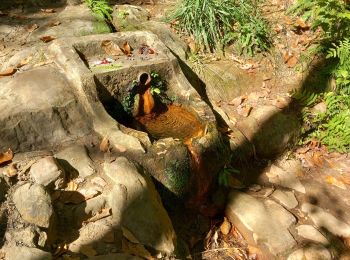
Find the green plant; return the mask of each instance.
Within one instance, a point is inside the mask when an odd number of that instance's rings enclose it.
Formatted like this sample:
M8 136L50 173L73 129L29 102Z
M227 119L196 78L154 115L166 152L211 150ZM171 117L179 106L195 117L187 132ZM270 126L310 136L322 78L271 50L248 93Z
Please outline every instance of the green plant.
M225 166L223 170L219 172L218 177L218 184L225 187L229 186L229 179L232 174L236 174L240 173L240 171L234 168Z
M107 1L108 0L85 0L86 5L87 5L96 16L101 19L105 19L111 22L112 18L111 14L113 10L109 5Z
M299 0L290 8L289 13L294 13L297 15L302 15L303 19L311 22L311 28L315 30L320 27L323 31L323 35L322 39L327 45L333 42L338 42L346 37L350 36L350 6L345 1L341 0Z
M236 0L182 0L175 10L169 15L168 20L173 21L176 28L185 33L194 37L197 45L201 46L204 50L212 52L215 50L222 50L225 45L232 42L237 43L242 52L245 51L249 54L252 55L259 51L266 51L270 43L268 26L257 11L257 7L252 1Z
M322 31L320 45L316 47L320 53L324 53L330 64L336 64L327 67L329 75L333 76L336 81L336 88L331 91L324 93L314 93L310 90L305 90L293 93L293 96L299 103L302 107L302 117L304 125L302 132L302 142L315 138L325 145L331 150L343 152L350 152L350 7L346 1L338 0L299 0L289 11L302 16L307 21L311 21L311 28L315 30L321 27ZM311 107L318 101L323 101L326 106L325 112L315 113Z
M332 73L335 77L338 89L341 90L345 91L345 93L350 94L350 38L344 38L346 39L340 41L338 45L337 45L333 43L333 47L329 48L327 58L333 58L338 60L337 65L333 71Z

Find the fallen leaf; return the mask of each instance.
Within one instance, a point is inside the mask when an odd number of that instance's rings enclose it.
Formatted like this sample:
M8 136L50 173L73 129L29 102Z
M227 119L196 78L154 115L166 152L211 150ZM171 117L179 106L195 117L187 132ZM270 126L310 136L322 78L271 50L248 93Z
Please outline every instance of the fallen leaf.
M301 29L303 30L307 30L311 27L310 26L306 24L306 23L302 18L298 18L296 21L296 26Z
M28 56L28 57L22 60L17 66L17 68L20 68L26 65L32 60L32 56Z
M295 56L293 56L288 60L287 64L288 68L292 68L297 64L298 60L299 59Z
M348 185L350 185L350 176L341 176L340 178L342 182Z
M101 142L99 148L101 152L105 152L104 153L109 151L110 143L108 139L109 138L104 137Z
M148 260L152 260L154 259L151 255L145 248L143 245L139 244L135 244L130 242L126 239L122 239L122 252L137 256L144 258Z
M81 253L88 257L92 257L96 255L97 255L97 251L90 245L82 245L80 248L80 253Z
M8 177L10 178L16 176L18 174L17 165L14 163L10 165L6 170L4 174Z
M31 33L40 27L36 24L34 24L32 25L27 28L27 30L30 34Z
M122 232L124 237L128 240L133 243L137 243L136 244L140 243L136 237L135 237L133 233L126 228L122 226Z
M8 151L1 153L0 154L0 164L8 162L12 160L13 158L13 153L11 149L9 147Z
M53 9L40 9L42 12L47 13L55 13L55 10Z
M48 60L46 61L40 62L36 64L32 67L35 67L33 68L42 66L53 63L53 61L52 60Z
M123 47L121 49L124 53L125 55L130 56L131 54L131 50L132 52L130 45L129 46L128 42L124 42Z
M313 164L314 165L318 166L322 166L323 165L323 161L322 154L319 152L314 152L311 158L311 160Z
M232 100L227 104L231 105L238 106L242 104L247 98L246 96L240 96L238 97L237 97Z
M68 182L66 190L69 191L76 191L78 187L78 184L76 183L72 180L69 182Z
M124 54L124 52L117 44L110 40L104 40L103 42L102 40L101 46L105 52L107 54L113 56L119 56Z
M51 36L44 36L40 37L40 40L44 42L45 43L47 43L51 41L57 39L55 37Z
M85 223L94 222L103 218L107 217L111 215L111 208L107 208L103 209L98 213L92 217L85 221L83 222Z
M346 190L346 188L345 184L341 181L332 176L327 176L326 178L326 182L330 184L335 186L344 190Z
M17 69L16 71L16 68L12 67L10 67L4 71L0 72L0 77L9 76L10 76L16 73Z
M48 24L47 25L47 26L52 27L54 27L59 25L62 23L59 21L53 21Z
M309 150L310 152L310 148L306 146L307 147L302 147L297 149L296 152L296 153L301 154L306 154Z
M239 114L245 117L248 117L250 114L253 108L254 107L249 106L245 106L245 107L239 110L238 113Z
M106 182L103 178L99 177L93 177L95 178L91 179L91 183L92 183L99 186L103 188L104 187L108 184Z
M220 230L223 235L228 235L230 233L231 227L231 223L228 221L226 217L224 217L224 221L223 222L220 226Z

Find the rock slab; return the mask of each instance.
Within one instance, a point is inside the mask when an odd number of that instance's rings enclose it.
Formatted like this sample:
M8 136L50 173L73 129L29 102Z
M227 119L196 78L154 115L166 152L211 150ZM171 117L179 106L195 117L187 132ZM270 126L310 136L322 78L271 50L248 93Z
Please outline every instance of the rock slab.
M36 183L44 186L47 187L49 186L55 189L59 189L63 187L65 183L65 173L61 166L60 166L55 158L51 156L47 156L39 160L31 166L30 170L30 174Z
M307 213L315 224L318 227L327 229L328 231L337 236L348 237L350 237L350 225L336 218L336 217L329 213L324 209L312 204L308 203L304 203L301 208L303 212Z
M79 176L85 178L95 173L95 171L92 160L90 158L84 145L73 145L61 151L55 155L55 157L61 160L63 160L62 164L64 165L68 162L69 166L73 167L78 172Z
M313 245L306 247L295 251L291 254L288 256L287 260L331 260L332 258L330 252L325 248L321 246L318 246Z
M317 229L310 225L301 225L295 228L297 229L298 235L309 240L311 240L325 245L328 244L328 241Z
M250 195L236 191L232 191L230 194L226 210L226 214L229 219L239 230L249 242L267 248L269 252L275 255L287 251L297 244L289 232L285 224L281 223L280 221L285 219L287 212L278 212L280 216L276 215L276 208L270 211L269 206L258 199Z
M42 185L27 183L16 189L13 195L13 201L22 218L26 221L30 223L44 228L48 228L50 223L51 218L53 214L53 209L51 203L51 198Z
M51 260L53 256L49 253L41 250L40 249L16 246L11 246L13 247L9 247L5 248L5 260L25 259L26 260Z
M141 243L162 252L171 253L174 251L175 232L173 229L171 221L167 213L163 207L159 196L152 182L150 177L145 174L134 164L124 157L120 157L111 163L105 163L103 167L105 173L113 183L114 188L110 194L109 201L111 207L114 220L116 225L122 225L132 232Z
M298 202L296 198L295 197L294 193L290 191L286 191L276 190L277 191L273 192L272 197L274 198L280 203L284 206L289 209L291 209L295 208L298 204Z

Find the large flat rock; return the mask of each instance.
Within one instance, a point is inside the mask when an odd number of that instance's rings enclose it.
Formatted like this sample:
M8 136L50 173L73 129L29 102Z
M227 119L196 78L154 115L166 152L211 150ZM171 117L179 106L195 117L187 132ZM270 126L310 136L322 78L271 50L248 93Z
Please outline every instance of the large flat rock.
M232 191L230 194L226 210L226 214L231 222L235 225L247 240L251 243L255 244L264 248L274 255L277 255L286 252L295 246L296 242L288 231L288 226L294 222L293 216L281 207L271 201L266 203L250 195L236 191Z
M127 159L124 157L120 157L111 163L104 163L103 169L105 174L112 183L113 188L109 195L109 203L112 209L114 225L119 226L123 226L132 232L139 242L147 246L153 247L156 250L170 254L174 251L175 232L170 219L162 204L159 196L150 178Z
M10 147L15 151L23 151L32 150L45 147L72 140L77 137L83 136L91 131L90 121L85 112L76 99L64 75L59 72L54 66L49 65L21 73L17 73L14 77L8 78L0 79L0 109L2 112L0 115L0 151Z

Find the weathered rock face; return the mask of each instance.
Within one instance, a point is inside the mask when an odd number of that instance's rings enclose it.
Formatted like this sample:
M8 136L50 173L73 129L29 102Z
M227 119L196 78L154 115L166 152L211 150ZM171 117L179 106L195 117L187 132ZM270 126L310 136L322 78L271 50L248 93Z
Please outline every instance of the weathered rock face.
M252 111L251 115L237 124L238 129L254 144L258 155L264 158L268 158L281 153L286 148L289 143L293 141L300 128L298 121L295 115L291 114L283 113L275 106L264 106ZM256 132L257 128L259 132Z
M276 199L278 201L284 206L289 209L295 208L298 204L298 202L295 197L294 193L290 191L286 191L276 190L272 195L272 197Z
M54 156L58 159L59 159L63 166L68 168L71 167L76 170L79 176L80 177L85 178L95 173L95 170L92 161L89 156L88 157L87 151L84 145L73 145L61 151ZM68 163L69 165L66 164Z
M2 112L0 116L0 150L4 150L10 147L14 152L33 150L51 146L83 136L91 131L91 121L87 116L83 109L76 99L64 75L59 73L53 66L46 66L22 73L18 73L12 78L8 78L0 79L1 88L0 91L0 108Z
M74 86L84 99L82 102L87 111L91 114L95 131L108 138L111 144L119 151L137 153L146 152L145 156L133 156L134 160L143 166L159 181L172 192L180 197L192 191L191 196L195 197L193 204L200 204L200 199L204 197L218 172L228 159L228 150L216 127L216 120L214 114L206 103L202 101L200 97L184 76L181 71L176 58L155 35L147 32L129 32L110 35L64 39L65 41L57 41L50 46L50 53L58 58L57 62L67 74L67 78L74 79ZM123 123L123 115L128 114L124 106L134 80L139 78L139 74L155 72L166 82L165 96L177 100L171 105L181 107L191 113L202 127L201 132L197 135L182 141L187 147L189 153L182 152L180 157L185 159L187 166L180 168L187 169L191 167L190 177L184 173L185 185L189 178L191 185L181 188L177 187L176 176L166 174L174 172L168 168L174 168L174 163L168 155L161 162L160 157L154 159L162 169L152 170L152 153L151 142L137 134L132 134L133 129L122 127L109 116L114 117L119 123ZM119 56L113 56L115 66L100 67L94 65L94 60L109 56L100 45L104 41L109 41L121 47L127 41L134 51L132 60L123 55ZM157 54L140 54L140 47L146 45L155 50ZM170 134L162 136L160 140L166 137L179 138ZM184 151L184 145L180 143L178 149ZM194 160L199 165L193 165ZM138 129L137 126L128 126ZM161 151L167 153L167 149ZM160 176L160 173L167 176Z
M29 223L34 224L40 227L48 228L50 224L51 219L53 215L53 209L51 203L51 198L42 186L37 184L27 183L17 188L13 194L13 201L22 218Z
M113 218L116 225L124 226L133 233L138 240L143 244L152 247L161 252L170 253L174 251L175 234L170 220L162 205L160 198L149 176L140 172L135 165L123 157L119 157L114 162L103 164L104 172L113 182L115 187L109 195L109 203L112 209Z
M37 260L50 260L52 259L52 255L48 252L43 251L39 249L26 247L22 246L12 246L10 247L6 247L4 251L6 252L5 259L8 260L20 259Z
M148 21L150 17L150 13L146 10L139 6L129 5L125 4L127 5L115 5L113 9L113 23L119 32L120 31L133 31L142 29L142 23Z
M103 19L99 19L94 16L89 8L85 5L81 5L77 6L68 6L57 16L56 20L61 22L60 26L52 26L54 27L43 26L34 31L30 38L31 41L37 41L41 37L45 35L49 35L56 38L77 36L81 36L94 34L109 33L110 29L107 25Z
M338 219L334 216L326 211L326 210L315 205L313 205L309 203L304 203L301 208L303 212L307 213L312 220L318 228L323 228L335 235L337 236L344 237L350 237L350 224L349 224Z
M120 31L131 31L140 30L149 31L157 35L162 42L177 56L183 60L186 60L187 54L188 46L175 34L170 30L169 26L165 23L160 22L156 21L149 21L150 15L148 11L139 6L129 5L115 5L113 13L113 23L116 28Z
M309 240L326 245L328 244L328 241L317 229L310 225L301 225L297 227L296 228L298 235Z
M291 254L288 256L287 260L330 260L333 258L332 257L330 253L325 247L317 245L311 245L311 246L296 250Z
M235 191L230 193L226 210L226 214L231 222L235 225L249 242L265 248L274 255L277 255L286 252L295 246L296 242L288 231L289 226L296 221L295 217L278 204L272 201L263 202L245 193Z
M65 173L63 169L58 163L56 159L52 156L48 156L48 157L43 158L38 161L31 166L30 173L31 176L37 184L43 185L43 186L51 188L58 189L63 187L65 183Z

